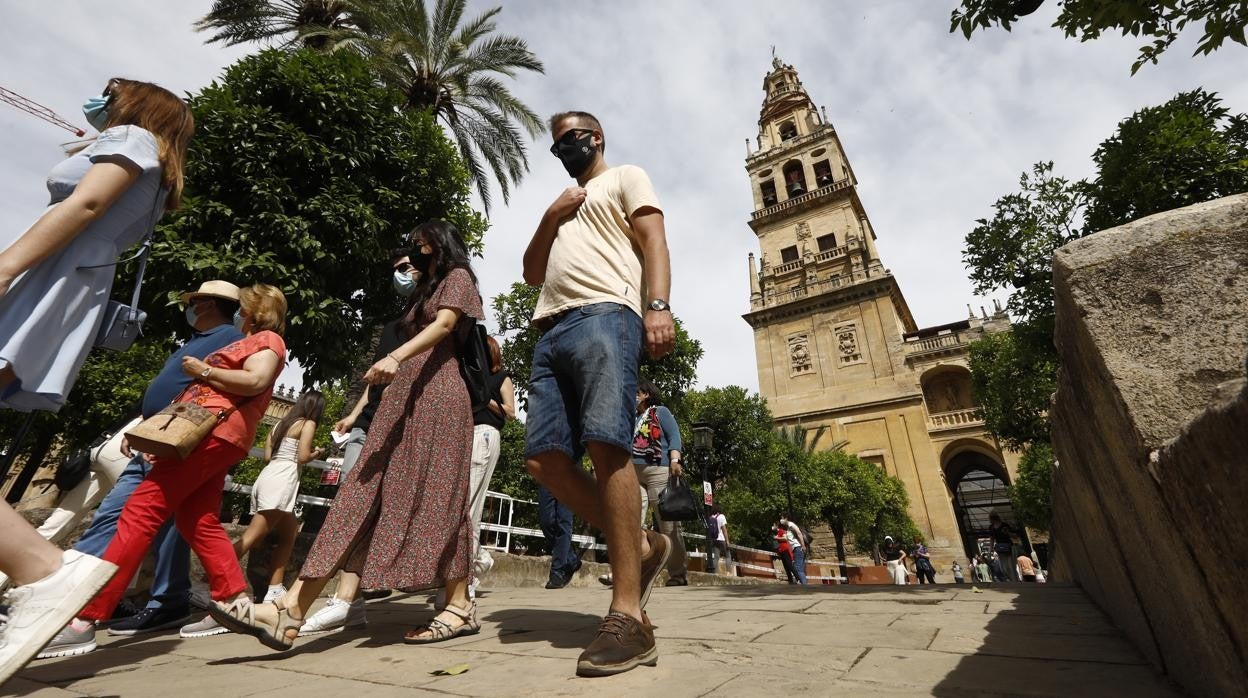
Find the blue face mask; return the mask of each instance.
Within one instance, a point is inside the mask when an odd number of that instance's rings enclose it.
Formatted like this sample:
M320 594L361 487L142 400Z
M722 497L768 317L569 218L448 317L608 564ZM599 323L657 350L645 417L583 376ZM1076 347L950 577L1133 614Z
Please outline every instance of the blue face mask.
M194 328L196 326L198 319L194 306L188 306L185 311L186 319L189 325Z
M396 293L402 297L408 297L415 291L416 283L412 277L410 272L396 271L394 272L393 283Z
M243 332L245 323L244 319L241 315L241 310L235 312L233 319L233 325L238 331Z
M107 107L112 97L97 96L87 99L82 108L87 121L95 129L102 132L106 128L109 117Z

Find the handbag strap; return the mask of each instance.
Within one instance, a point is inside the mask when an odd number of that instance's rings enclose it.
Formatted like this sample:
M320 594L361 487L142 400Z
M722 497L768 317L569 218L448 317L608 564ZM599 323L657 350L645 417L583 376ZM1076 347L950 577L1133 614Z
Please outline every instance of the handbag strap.
M147 263L153 240L155 226L159 221L164 212L161 198L168 198L160 195L165 191L160 181L157 186L156 197L153 204L151 218L140 249L132 256L106 264L81 266L77 269L90 269L110 267L138 259L139 263L129 307L132 319L137 315L141 289Z

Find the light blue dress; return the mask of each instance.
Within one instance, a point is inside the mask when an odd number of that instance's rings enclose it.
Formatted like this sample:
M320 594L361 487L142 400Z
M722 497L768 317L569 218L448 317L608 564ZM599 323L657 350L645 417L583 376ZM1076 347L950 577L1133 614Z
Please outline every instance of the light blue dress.
M160 218L168 191L162 189L162 169L159 162L157 141L149 131L136 126L120 126L104 130L92 144L58 164L49 174L50 209L70 196L91 165L102 159L124 159L141 169L141 174L111 207L61 250L18 277L0 303L0 368L11 366L18 379L0 398L0 407L23 411L40 410L56 411L64 404L99 330L117 267L82 268L115 263L121 253L142 240ZM0 251L9 248L21 235L0 231Z

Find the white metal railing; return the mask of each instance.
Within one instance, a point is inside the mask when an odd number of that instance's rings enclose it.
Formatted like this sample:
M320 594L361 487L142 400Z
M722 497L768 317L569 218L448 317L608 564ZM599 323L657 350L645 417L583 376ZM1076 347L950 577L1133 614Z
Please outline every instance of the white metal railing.
M930 414L928 418L929 429L934 430L955 428L983 424L983 419L979 409L975 407Z

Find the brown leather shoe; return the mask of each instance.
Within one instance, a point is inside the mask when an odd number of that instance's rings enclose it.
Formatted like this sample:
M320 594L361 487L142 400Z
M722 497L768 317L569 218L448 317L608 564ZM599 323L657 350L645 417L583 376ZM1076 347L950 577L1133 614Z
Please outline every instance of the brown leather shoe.
M640 576L640 605L644 608L648 600L652 588L660 573L665 567L669 557L671 549L670 539L665 535L645 528L644 532L650 545L650 552L648 556L642 558Z
M657 650L652 629L628 615L613 611L605 617L595 638L578 659L576 675L584 677L607 676L624 672L641 665L653 666L657 665Z

